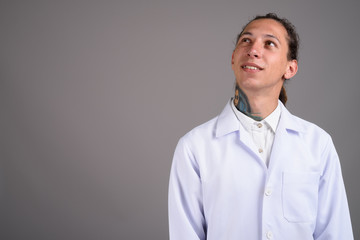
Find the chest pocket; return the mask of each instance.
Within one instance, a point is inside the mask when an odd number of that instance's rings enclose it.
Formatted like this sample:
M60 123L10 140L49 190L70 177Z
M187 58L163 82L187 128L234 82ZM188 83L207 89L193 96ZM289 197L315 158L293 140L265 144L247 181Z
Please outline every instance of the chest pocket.
M318 193L320 174L315 172L283 172L282 201L283 213L284 217L287 221L296 223L307 222L313 222L316 218L318 203Z

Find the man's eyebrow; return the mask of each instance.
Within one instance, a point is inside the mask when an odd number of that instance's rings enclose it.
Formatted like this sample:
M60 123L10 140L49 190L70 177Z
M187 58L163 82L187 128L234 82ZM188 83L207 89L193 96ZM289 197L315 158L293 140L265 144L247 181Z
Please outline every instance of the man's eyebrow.
M277 42L281 43L279 39L275 36L271 34L264 34L264 37L267 37L275 39ZM239 36L241 37L245 35L252 36L254 35L250 32L244 32Z
M239 36L248 35L252 36L253 34L250 32L244 32Z
M280 43L281 43L279 39L275 36L271 34L265 34L266 37L272 38L276 40Z

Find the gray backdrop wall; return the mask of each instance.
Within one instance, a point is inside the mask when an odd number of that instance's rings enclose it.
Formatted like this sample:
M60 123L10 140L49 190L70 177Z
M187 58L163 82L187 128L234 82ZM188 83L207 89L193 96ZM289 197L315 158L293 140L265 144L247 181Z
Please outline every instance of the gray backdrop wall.
M359 68L360 13L359 2L354 0L333 1L199 1L12 1L0 0L0 195L0 239L164 239L168 239L167 206L167 193L169 172L174 149L179 138L192 128L219 114L226 102L233 95L234 77L229 64L236 35L247 21L255 15L273 12L288 18L296 25L301 38L299 74L287 84L289 99L288 107L292 113L318 124L332 135L340 157L351 211L355 238L359 238L360 211L359 176L360 165L359 148L360 87Z

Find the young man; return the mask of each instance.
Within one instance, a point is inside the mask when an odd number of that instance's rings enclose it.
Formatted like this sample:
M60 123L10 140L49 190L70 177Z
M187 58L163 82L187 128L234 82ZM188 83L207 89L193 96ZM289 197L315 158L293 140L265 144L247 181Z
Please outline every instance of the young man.
M324 131L315 125L290 114L284 106L286 99L286 93L282 83L295 75L297 71L298 36L292 24L285 19L278 18L274 13L257 17L248 23L238 37L236 47L233 53L231 63L236 80L235 97L229 101L220 115L206 123L197 127L180 139L175 152L170 176L169 191L169 224L171 240L185 240L206 239L211 240L236 239L257 240L261 239L302 240L353 240L349 210L338 157L330 136Z

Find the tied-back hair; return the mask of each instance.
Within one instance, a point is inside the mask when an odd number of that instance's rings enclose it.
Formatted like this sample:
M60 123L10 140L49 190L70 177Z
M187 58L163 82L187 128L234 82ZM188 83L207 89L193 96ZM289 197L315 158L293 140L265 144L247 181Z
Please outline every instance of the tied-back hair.
M243 28L241 32L238 34L235 45L236 46L245 28L252 22L256 20L263 19L272 19L276 21L281 24L286 30L288 35L287 38L288 46L289 50L287 56L288 60L298 60L299 38L298 34L297 34L295 26L288 20L285 18L280 18L274 13L269 13L265 15L258 15L247 23ZM285 105L287 101L287 94L284 86L283 84L281 91L280 90L279 100ZM284 79L286 80L284 81L288 80L290 79Z

